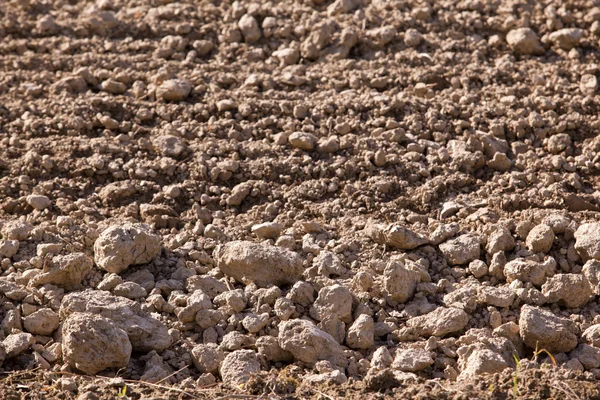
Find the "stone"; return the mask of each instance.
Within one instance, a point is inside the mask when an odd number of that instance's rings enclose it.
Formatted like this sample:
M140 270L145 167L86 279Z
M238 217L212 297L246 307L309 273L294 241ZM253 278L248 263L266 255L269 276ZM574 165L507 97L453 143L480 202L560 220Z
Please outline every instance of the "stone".
M281 348L291 353L296 360L312 365L321 360L327 360L340 367L345 367L347 363L346 355L338 342L330 335L321 330L311 322L306 320L294 319L282 323L279 327L278 341Z
M249 14L245 14L239 19L238 26L244 38L247 43L252 43L258 41L262 37L262 33L259 26L257 20L253 16Z
M200 344L193 347L191 351L192 361L196 369L201 373L210 373L215 374L218 372L221 362L225 359L225 354L216 343L208 343L206 344Z
M215 251L215 257L219 270L226 275L235 279L240 282L246 282L251 281L262 287L272 285L291 285L300 279L303 271L303 261L295 252L279 247L258 244L246 241L233 241L217 247Z
M41 244L37 245L36 251L36 255L40 257L43 257L47 255L58 255L63 248L63 244L57 243L44 243L46 244Z
M5 223L0 230L3 239L22 241L26 240L30 233L33 228L28 222L17 220L13 220Z
M189 81L181 79L171 79L162 83L156 90L156 94L157 98L162 99L168 101L182 101L190 94L192 89L192 85Z
M223 336L220 346L221 349L227 351L234 351L243 348L247 348L255 346L255 340L253 336L243 334L237 331L232 331Z
M440 250L451 265L462 265L467 264L472 261L479 258L480 254L480 239L478 235L472 234L465 234L453 239L445 242L439 245Z
M23 325L26 331L35 335L40 335L49 336L59 327L59 317L56 312L49 308L43 308L23 318Z
M580 91L585 95L591 95L595 94L597 90L599 85L598 80L596 76L592 74L582 74L580 81Z
M568 51L573 48L578 46L583 36L583 30L578 28L566 28L553 32L548 36L549 40L555 44L562 49Z
M413 296L415 292L417 284L420 282L420 276L417 272L406 267L404 263L397 261L390 261L383 272L383 286L386 293L391 300L401 303L404 303L410 300Z
M544 53L544 49L540 42L538 35L534 31L529 28L518 28L508 32L506 36L506 40L511 49L517 54L534 55L541 55Z
M300 54L299 50L292 48L285 48L283 49L272 52L272 56L279 60L281 66L287 66L295 64L300 60Z
M470 352L467 357L462 357L459 359L459 363L462 367L459 379L464 380L468 380L483 374L494 374L502 371L510 366L502 356L490 349L484 348L482 349L476 349Z
M381 346L376 349L372 356L371 363L371 367L377 369L382 369L387 368L391 365L394 360L392 356L386 346Z
M600 367L600 349L597 348L588 344L580 344L575 350L571 351L569 355L571 359L575 358L582 364L584 368L589 370L594 369Z
M253 333L257 333L266 326L269 321L269 313L263 313L259 315L251 313L245 316L242 321L242 325L248 332Z
M242 182L234 187L226 201L228 205L233 207L241 205L243 201L250 193L252 189L251 185L246 182ZM208 224L207 228L212 225ZM207 234L205 230L205 237Z
M527 248L534 253L547 253L551 249L554 239L554 233L553 229L549 226L545 224L541 224L536 226L531 230L527 236L526 241Z
M10 258L14 256L18 251L20 246L18 240L0 240L0 258Z
M500 227L495 230L489 235L486 250L490 254L494 254L501 251L512 251L515 246L515 241L511 234L509 230L503 227Z
M469 263L469 267L468 268L472 275L476 278L481 278L487 275L489 270L488 267L484 261L476 259Z
M109 78L101 83L100 88L105 92L117 95L122 94L127 90L127 86L123 83L116 80L112 78Z
M181 137L173 135L160 135L152 139L152 143L156 151L163 156L177 159L179 157L186 151L187 147L185 141ZM156 205L144 204L140 209L140 213L147 223L151 219L156 219L156 217L162 217L162 215L156 215L160 209L154 207L154 211L151 207ZM168 213L163 214L175 214L168 209ZM153 214L155 215L148 215Z
M331 317L336 318L343 322L347 323L351 321L352 317L352 294L349 289L336 283L335 285L323 287L319 292L316 300L310 310L310 316L316 320L320 321L327 317Z
M131 299L136 299L146 297L147 293L146 289L139 284L134 282L124 282L117 285L113 290L113 294Z
M319 275L329 277L332 275L340 276L344 275L347 271L339 257L335 253L326 250L322 250L313 260L313 267L316 267Z
M409 319L405 325L415 331L418 335L427 337L432 336L442 337L449 334L461 331L466 327L469 321L469 317L465 311L457 308L452 308L440 307L427 314Z
M592 290L595 294L600 295L600 261L593 259L587 261L584 265L582 269L582 273L585 277L590 285Z
M582 335L582 339L587 343L593 345L591 346L600 347L600 324L596 324L589 327L584 331Z
M368 349L374 345L374 321L372 317L362 313L352 324L348 329L346 336L346 345L353 349Z
M102 316L112 321L119 327L127 332L130 341L135 351L148 352L153 350L160 352L171 346L172 340L165 325L147 312L143 311L140 304L126 298L118 296L113 296L110 292L97 290L87 290L85 291L71 293L64 297L59 312L61 320L67 319L70 314L76 312L93 314Z
M14 333L7 336L2 342L2 346L5 351L5 357L1 357L8 359L19 355L29 349L33 345L35 344L35 339L33 335L29 333Z
M577 346L578 340L577 336L579 331L577 327L571 320L559 317L555 315L550 311L536 306L524 305L521 309L519 324L520 334L523 341L527 346L533 349L544 349L553 354L571 351Z
M505 308L512 306L516 296L515 292L511 288L506 287L482 286L478 288L478 294L480 302L484 303L490 306Z
M542 293L550 304L556 302L569 308L576 308L581 307L587 303L593 298L594 294L593 290L586 277L580 274L557 274L547 280L542 287Z
M403 349L397 351L391 367L404 372L418 372L432 365L434 362L430 352L424 349Z
M308 151L312 151L315 147L317 143L317 137L311 133L299 131L298 132L294 132L289 136L288 140L291 145L302 150Z
M401 387L417 383L418 379L417 375L413 373L399 371L392 368L377 369L371 368L368 372L364 379L364 384L366 388L373 391L384 392L390 389Z
M398 225L390 225L383 233L385 240L385 244L394 247L404 250L410 250L429 243L428 239L424 238L406 227Z
M423 37L421 33L420 33L415 29L410 29L406 30L404 37L404 41L406 46L411 47L416 47L420 45L423 40Z
M591 259L600 260L600 223L587 223L580 225L574 234L575 240L575 249L584 261L587 261Z
M128 365L132 350L132 346L126 332L118 326L116 322L102 316L86 313L72 313L65 321L62 326L63 350L63 358L66 364L88 374L94 374L109 368L124 368Z
M554 272L555 263L542 263L531 260L528 260L519 258L506 263L504 267L504 274L508 283L518 280L522 282L530 282L534 285L539 287L545 283L547 276L552 275Z
M161 239L159 235L154 234L148 226L144 224L137 224L125 223L111 226L102 232L94 244L94 258L97 265L102 269L108 272L119 274L131 265L136 265L148 263L161 253Z
M257 353L251 350L237 350L227 355L222 362L220 368L220 374L224 384L234 387L245 383L260 371L260 362Z
M251 229L251 232L261 239L274 238L278 237L283 229L283 225L273 222L266 222L261 224L253 225Z
M163 358L154 351L152 351L146 356L141 357L141 360L144 360L144 371L141 377L140 376L140 381L146 382L155 383L161 382L167 379L173 373L172 368L168 364L163 361Z
M31 194L26 197L26 202L32 207L36 210L40 211L50 207L51 203L51 201L47 196L35 194Z
M93 264L93 260L84 253L73 253L66 255L60 255L52 258L52 263L48 263L44 266L43 273L37 275L30 281L30 285L34 287L41 286L47 284L52 284L63 288L68 291L81 289L83 287L82 282L88 273L92 270Z

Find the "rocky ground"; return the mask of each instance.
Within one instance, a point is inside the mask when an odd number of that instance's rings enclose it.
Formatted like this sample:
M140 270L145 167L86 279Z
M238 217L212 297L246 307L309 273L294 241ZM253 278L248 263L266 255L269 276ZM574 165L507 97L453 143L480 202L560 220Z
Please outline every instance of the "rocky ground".
M287 0L270 2L189 0L7 0L0 3L0 394L4 398L319 398L382 398L389 395L418 398L600 398L600 221L600 155L598 83L600 44L600 2L588 0L550 1Z

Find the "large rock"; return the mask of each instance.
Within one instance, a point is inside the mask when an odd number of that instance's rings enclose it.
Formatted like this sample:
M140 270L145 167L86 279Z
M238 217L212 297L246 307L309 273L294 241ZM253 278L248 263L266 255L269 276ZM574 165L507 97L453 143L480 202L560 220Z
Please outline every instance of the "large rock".
M526 345L533 349L544 349L552 353L558 353L571 351L577 346L578 340L577 335L579 331L577 327L571 320L559 317L549 311L539 307L524 305L521 310L519 322L520 335Z
M93 260L83 253L73 253L66 255L61 255L53 257L52 262L45 265L42 273L34 277L30 283L33 287L48 284L52 284L63 288L69 291L83 288L82 281L87 274L92 270L93 264Z
M160 352L170 346L172 340L165 325L146 312L142 310L140 304L126 298L112 295L108 291L92 290L87 290L66 295L62 302L59 313L61 320L68 318L72 313L79 312L100 315L113 321L116 326L126 331L135 351L149 352L153 350Z
M469 318L466 312L457 308L450 308L440 307L427 314L409 319L405 324L419 335L428 337L431 336L436 336L440 337L463 330L468 324Z
M284 322L280 325L278 339L280 347L284 350L288 351L298 360L313 366L317 361L324 360L329 361L338 366L346 367L347 360L342 348L336 340L329 334L321 330L311 322L306 320L295 319Z
M257 374L260 370L260 362L257 353L251 350L237 350L227 355L221 364L220 373L224 384L232 386L238 386L245 383L253 376Z
M260 286L277 285L291 285L300 279L303 271L303 265L302 258L295 252L279 247L258 244L246 241L233 241L218 247L215 252L215 256L218 268L226 275L232 277L238 281L243 282L251 281Z
M542 287L542 293L546 298L548 303L553 303L558 302L560 304L570 308L577 308L582 306L589 302L593 297L594 293L586 277L580 274L557 274L548 279Z
M97 315L86 313L72 313L62 325L62 342L63 357L66 364L79 370L92 375L108 368L124 368L128 365L132 350L132 346L126 332L113 320Z
M127 223L111 226L103 231L94 244L94 258L98 267L112 273L118 274L123 271L131 265L145 264L153 260L161 252L161 245L160 236L153 233L147 225L143 224L134 224Z
M504 274L508 283L518 280L522 282L529 282L538 287L544 284L548 276L550 276L554 273L555 267L555 262L550 262L542 263L531 260L521 259L516 259L507 263L504 267Z
M409 268L403 263L399 261L390 261L386 267L383 274L383 286L388 297L392 300L400 303L404 303L411 299L415 292L417 284L420 282L420 275L415 271Z
M576 231L574 235L576 240L574 247L584 261L590 260L591 259L600 260L600 223L587 223L581 225Z
M529 28L520 28L509 31L506 37L507 42L510 47L515 53L519 54L540 55L544 53L544 49L540 42L537 34Z
M473 234L465 234L453 239L439 245L440 250L451 265L460 265L467 264L472 261L479 258L480 254L480 236Z
M332 317L346 323L350 322L352 317L352 294L349 289L336 283L335 285L325 287L320 290L317 298L310 310L311 317L319 321L323 320L327 317Z

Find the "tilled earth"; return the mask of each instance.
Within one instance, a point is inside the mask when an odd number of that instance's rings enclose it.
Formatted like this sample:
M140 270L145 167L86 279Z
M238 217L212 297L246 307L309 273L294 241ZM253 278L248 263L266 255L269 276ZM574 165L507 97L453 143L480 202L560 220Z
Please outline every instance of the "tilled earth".
M0 360L1 398L353 398L600 398L600 228L598 83L600 46L600 4L596 1L477 1L287 0L270 2L183 0L7 0L0 2Z

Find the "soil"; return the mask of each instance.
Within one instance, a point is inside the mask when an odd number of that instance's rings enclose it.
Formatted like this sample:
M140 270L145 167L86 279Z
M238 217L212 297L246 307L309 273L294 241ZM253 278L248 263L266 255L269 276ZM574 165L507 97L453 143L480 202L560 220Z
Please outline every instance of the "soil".
M17 299L0 290L2 330L6 336L17 326L7 326L9 311L46 307L49 299L35 299L25 271L44 268L47 259L37 254L39 244L59 243L62 255L80 251L94 258L94 242L105 228L120 221L144 222L160 236L163 252L149 264L131 266L120 275L126 281L147 269L157 282L181 279L167 290L184 290L181 268L216 277L251 296L253 286L218 275L213 252L218 245L239 239L293 248L309 270L320 251L329 250L341 260L342 272L323 275L314 268L303 276L317 289L338 283L353 289L353 311L364 302L374 320L393 327L370 348L354 352L356 376L341 384L303 383L308 367L292 379L284 374L287 363L270 363L242 388L215 383L201 388L188 349L203 341L204 330L177 320L173 312L162 312L161 321L180 335L163 358L174 373L158 385L140 382L145 354L133 353L129 368L86 377L57 361L41 372L30 350L1 364L0 398L133 398L428 398L450 399L483 398L600 398L599 368L585 368L568 352L558 354L559 366L478 375L456 381L446 368L457 370L456 344L470 329L497 328L490 318L518 324L523 297L506 307L457 300L468 314L468 324L440 341L453 349L428 369L417 373L417 382L392 384L390 388L365 387L363 365L378 346L424 348L427 338L400 335L407 321L448 303L444 296L478 281L485 287L509 287L505 275L478 274L467 264L450 262L432 238L440 226L454 229L445 240L471 232L482 238L480 258L488 267L495 261L485 249L497 227L506 228L517 245L505 251L508 261L524 256L542 263L553 257L558 272L580 274L585 261L574 247L577 227L600 218L599 98L600 2L588 0L549 1L287 0L272 2L188 0L5 0L0 8L0 229L17 220L31 225L16 254L1 258L2 281L16 282L29 292ZM355 290L359 275L368 272L378 286L387 263L394 258L423 266L428 277L418 283L413 303L387 302L383 292ZM533 253L525 240L530 229L552 215L568 221L547 252ZM567 307L560 299L545 308L573 322L581 332L600 321L597 297L579 307ZM413 248L400 248L367 233L372 224L405 226L427 240ZM541 50L528 54L507 41L508 33L524 26L533 29ZM261 238L251 228L266 221L281 224L281 233ZM108 273L95 265L81 287L95 289ZM216 332L244 331L238 313ZM253 336L277 336L278 320L271 311L269 326ZM562 39L550 34L568 28L582 29L580 37ZM43 346L60 341L60 329L35 341ZM296 305L296 317L309 316L309 307ZM65 377L75 382L73 391L60 386ZM531 358L535 350L526 346L520 356Z

